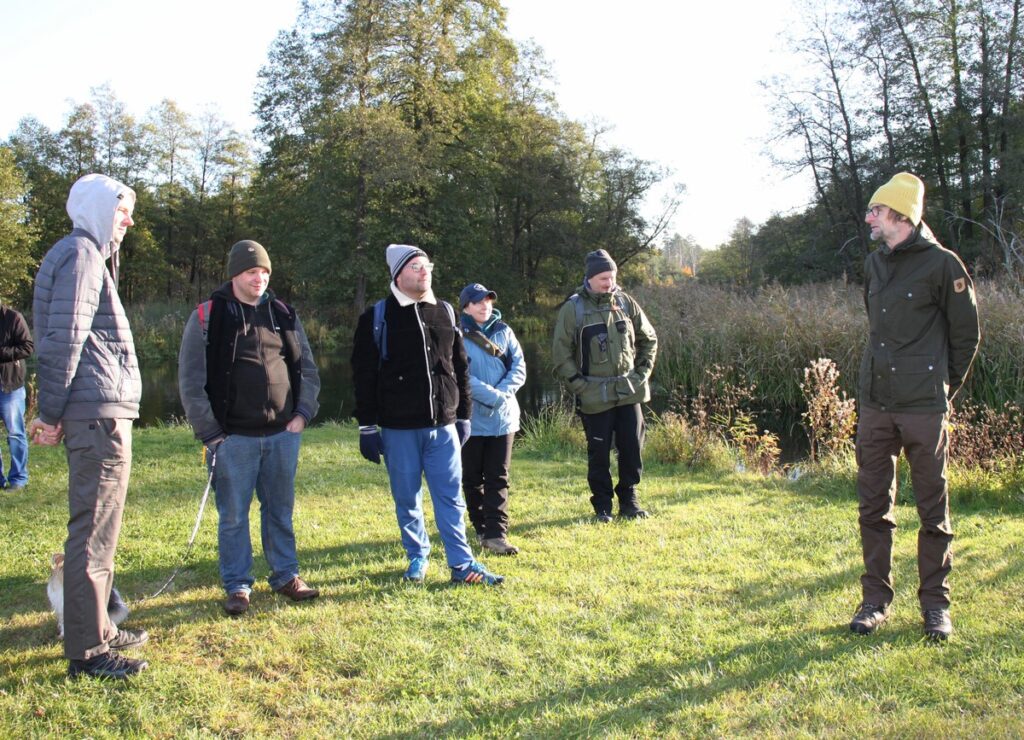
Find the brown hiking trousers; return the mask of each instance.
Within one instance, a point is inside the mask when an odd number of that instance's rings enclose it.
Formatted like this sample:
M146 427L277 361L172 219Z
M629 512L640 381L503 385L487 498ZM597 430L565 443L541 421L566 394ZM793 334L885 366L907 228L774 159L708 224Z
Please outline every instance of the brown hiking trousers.
M857 489L859 504L859 521L865 570L861 578L864 602L880 606L889 604L893 600L892 553L896 522L895 515L897 459L902 449L910 466L911 480L920 521L918 544L919 601L922 609L949 608L948 576L951 569L951 547L953 535L950 519L947 477L948 447L947 413L890 413L861 405L856 442L856 454L858 466Z
M64 653L69 660L85 660L108 651L107 642L117 634L117 628L108 620L107 607L113 581L114 555L120 531L131 466L132 419L98 419L86 421L64 420L63 427L69 474L69 510L68 535L65 545L64 584L65 626Z

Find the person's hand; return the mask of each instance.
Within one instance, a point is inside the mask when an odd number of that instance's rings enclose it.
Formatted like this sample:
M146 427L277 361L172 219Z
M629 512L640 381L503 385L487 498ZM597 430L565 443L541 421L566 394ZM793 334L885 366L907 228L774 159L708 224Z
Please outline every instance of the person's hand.
M219 448L219 447L226 439L228 435L222 434L221 435L205 443L206 448L211 454L215 454Z
M359 446L361 455L367 460L376 464L380 464L381 460L381 455L384 454L383 440L377 425L360 427L360 431Z
M509 401L515 395L511 393L512 392L496 390L496 399L493 406L495 411L502 409Z
M455 423L457 433L460 442L460 446L464 446L471 435L471 420L458 419Z
M296 433L300 433L306 428L306 422L305 417L300 414L296 414L288 423L285 428L287 432Z
M28 436L32 439L34 443L45 446L54 446L60 443L63 436L63 429L60 421L55 425L47 424L37 417L29 424Z

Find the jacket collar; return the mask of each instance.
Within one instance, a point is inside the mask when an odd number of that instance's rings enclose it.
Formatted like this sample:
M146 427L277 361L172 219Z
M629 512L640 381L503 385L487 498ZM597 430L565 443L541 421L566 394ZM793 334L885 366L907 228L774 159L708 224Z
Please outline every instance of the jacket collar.
M428 291L421 301L417 301L408 296L398 289L393 281L390 286L393 294L401 307L407 307L419 302L424 302L436 305L437 301L433 293L432 289Z

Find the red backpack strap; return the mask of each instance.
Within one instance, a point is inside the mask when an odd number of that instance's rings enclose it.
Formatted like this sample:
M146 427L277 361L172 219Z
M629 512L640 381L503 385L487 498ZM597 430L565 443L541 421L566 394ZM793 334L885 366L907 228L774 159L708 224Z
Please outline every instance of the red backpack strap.
M207 301L197 304L196 309L200 328L205 338L207 332L207 317L209 316L212 306L212 300L207 300Z

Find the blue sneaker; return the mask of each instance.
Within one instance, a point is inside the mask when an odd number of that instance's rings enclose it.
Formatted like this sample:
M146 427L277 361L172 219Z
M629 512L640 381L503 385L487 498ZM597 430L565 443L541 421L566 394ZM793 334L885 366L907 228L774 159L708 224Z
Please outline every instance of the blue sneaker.
M427 557L415 557L410 560L409 565L403 576L403 580L418 583L423 583L429 563Z
M480 584L490 586L496 586L500 584L504 581L504 577L488 572L481 563L474 561L464 568L460 569L452 568L452 582L462 584Z

